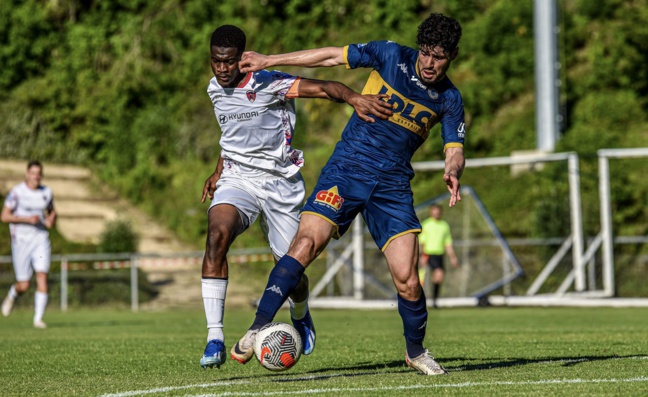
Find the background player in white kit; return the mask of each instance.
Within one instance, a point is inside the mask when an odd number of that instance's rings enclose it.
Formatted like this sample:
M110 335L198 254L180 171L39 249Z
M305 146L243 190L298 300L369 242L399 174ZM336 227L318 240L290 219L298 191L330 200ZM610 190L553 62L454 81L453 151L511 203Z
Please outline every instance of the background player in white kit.
M54 226L56 215L54 208L52 191L48 187L41 185L43 170L42 164L37 161L30 161L27 166L25 181L14 187L7 196L0 216L0 220L10 224L10 229L12 245L12 257L16 282L11 287L8 294L2 304L2 314L7 317L12 309L15 299L28 290L31 277L36 272L35 314L33 320L34 328L47 328L42 319L48 298L48 290L47 279L50 266L51 248L48 229Z
M207 345L200 363L203 368L219 366L225 362L223 315L228 277L228 264L226 255L232 242L261 215L261 225L276 260L285 254L298 227L299 214L305 195L304 183L299 170L304 165L303 153L291 146L295 124L294 98L322 98L350 104L364 121L374 122L367 114L386 119L391 113L390 106L380 99L385 95L372 95L362 96L341 83L301 78L277 71L261 71L244 74L240 72L238 64L245 49L246 38L244 32L235 26L224 25L214 31L210 40L211 66L214 76L209 83L208 90L222 133L220 141L221 151L215 171L205 182L202 198L203 203L208 195L212 200L208 213L208 235L202 269L202 293L208 328ZM311 354L315 343L315 331L308 308L308 279L304 276L289 300L292 321L302 337L304 354ZM232 358L238 360L240 353L232 350Z

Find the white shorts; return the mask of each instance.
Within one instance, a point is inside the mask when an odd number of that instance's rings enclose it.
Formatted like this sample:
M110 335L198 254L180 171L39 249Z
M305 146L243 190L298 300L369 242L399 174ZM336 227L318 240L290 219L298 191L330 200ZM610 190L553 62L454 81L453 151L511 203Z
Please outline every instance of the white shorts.
M277 176L230 161L225 160L222 176L217 183L217 188L209 208L221 204L229 204L237 208L243 222L242 230L237 231L237 235L246 230L261 214L261 226L266 238L274 255L277 259L285 255L298 228L300 212L305 198L305 185L302 177L299 173L289 178Z
M51 246L48 233L43 233L38 235L27 238L21 238L17 237L12 239L12 258L16 281L20 282L29 281L34 272L39 272L48 273L50 268Z

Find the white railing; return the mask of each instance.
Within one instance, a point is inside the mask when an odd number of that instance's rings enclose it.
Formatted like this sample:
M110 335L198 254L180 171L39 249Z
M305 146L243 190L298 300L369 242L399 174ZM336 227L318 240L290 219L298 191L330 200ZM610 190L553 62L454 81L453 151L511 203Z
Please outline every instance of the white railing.
M61 290L60 305L62 311L66 311L68 307L68 286L69 272L73 271L93 269L97 270L120 269L130 269L131 310L139 311L139 301L138 268L147 270L190 267L202 264L204 253L203 251L170 254L115 253L105 254L56 254L51 256L51 262L60 262L60 286ZM243 263L272 261L274 257L269 249L260 248L256 249L231 250L228 256L228 263ZM0 264L12 264L12 256L0 256Z

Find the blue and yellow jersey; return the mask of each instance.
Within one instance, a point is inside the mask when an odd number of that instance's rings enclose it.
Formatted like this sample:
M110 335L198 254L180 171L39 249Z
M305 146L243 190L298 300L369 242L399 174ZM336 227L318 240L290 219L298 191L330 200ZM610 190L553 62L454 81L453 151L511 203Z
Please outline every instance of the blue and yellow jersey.
M441 81L431 86L424 85L417 74L418 51L390 41L375 41L370 43L349 45L344 48L345 63L349 69L364 67L373 69L363 90L363 94L385 94L389 96L387 102L393 104L393 116L387 120L376 119L375 123L365 123L354 113L345 128L331 160L345 158L354 160L354 164L372 172L379 171L384 175L411 179L414 174L410 164L413 154L427 138L432 127L441 122L441 133L444 143L444 150L450 147L463 147L465 130L463 102L460 93L447 76Z

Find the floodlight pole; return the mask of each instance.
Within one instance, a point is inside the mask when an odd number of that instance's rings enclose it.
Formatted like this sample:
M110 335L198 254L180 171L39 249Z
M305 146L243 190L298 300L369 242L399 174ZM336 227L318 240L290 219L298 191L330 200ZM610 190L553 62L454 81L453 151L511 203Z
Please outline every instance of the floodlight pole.
M558 74L559 63L557 53L557 44L556 7L555 0L534 0L535 73L535 79L536 95L535 99L536 113L536 128L537 150L552 152L559 134L558 87L559 83Z

